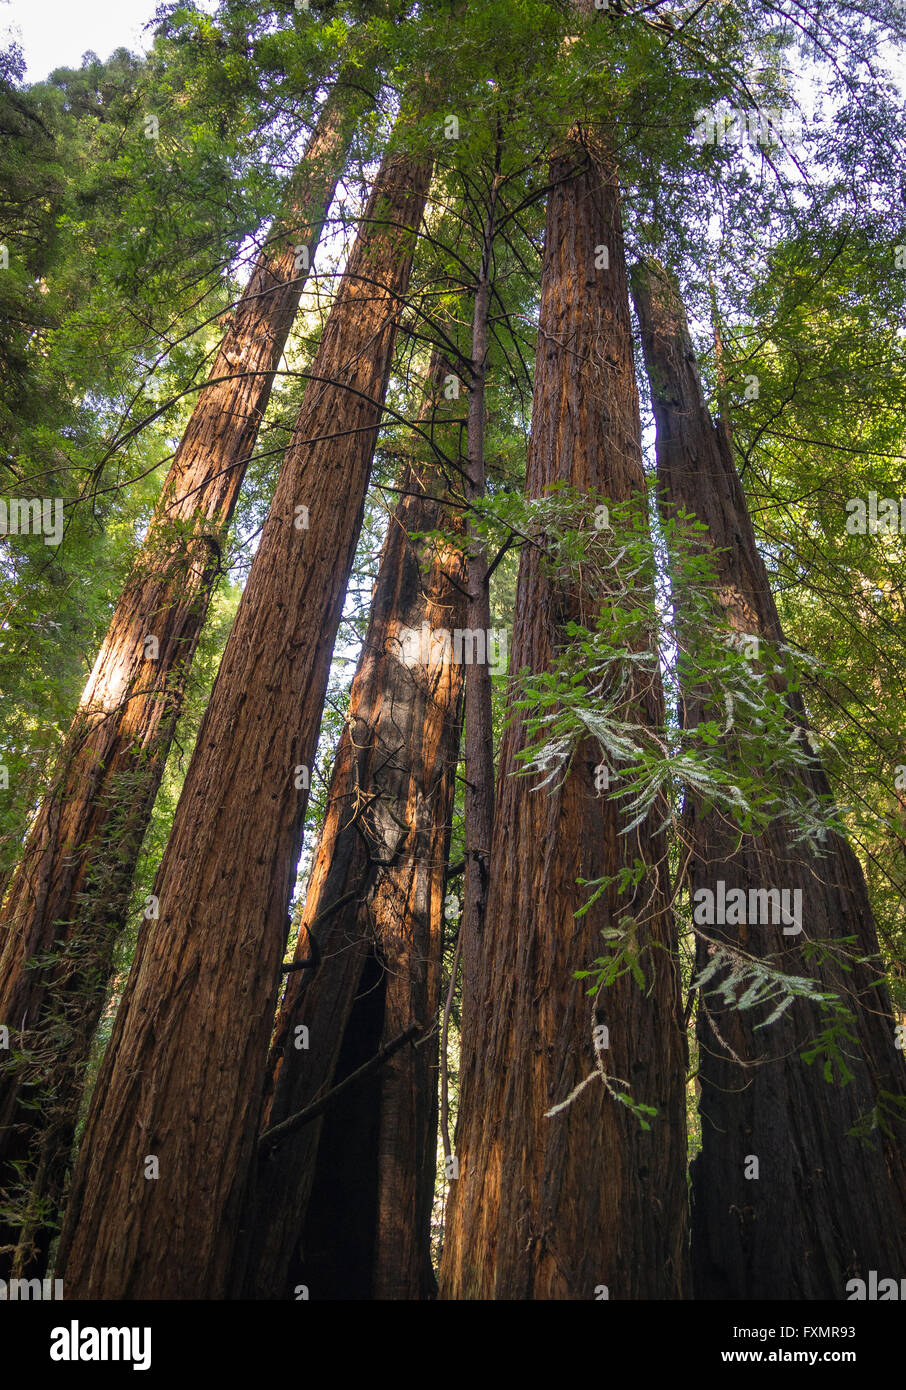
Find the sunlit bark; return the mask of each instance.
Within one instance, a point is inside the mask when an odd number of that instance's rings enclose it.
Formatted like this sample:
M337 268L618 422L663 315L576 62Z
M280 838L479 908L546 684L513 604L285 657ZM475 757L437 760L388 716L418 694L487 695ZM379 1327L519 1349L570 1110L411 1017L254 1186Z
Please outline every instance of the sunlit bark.
M220 570L223 545L270 391L317 245L363 95L340 80L328 97L295 179L286 213L270 233L231 319L207 384L201 392L167 477L135 567L117 604L67 740L59 771L38 813L4 903L0 925L0 1017L13 1031L26 1060L0 1069L0 1186L8 1195L21 1185L12 1163L25 1161L35 1171L29 1178L31 1215L21 1237L15 1228L0 1232L0 1242L21 1240L14 1269L44 1264L49 1234L40 1221L40 1203L56 1207L67 1168L88 1051L102 1008L116 939L123 920L137 860L178 718L193 658Z
M441 1293L444 1298L591 1299L604 1287L614 1299L682 1296L685 1290L685 1184L684 1045L664 839L648 820L624 837L619 804L595 794L596 749L582 746L557 790L533 790L532 780L512 776L526 733L517 715L506 734L501 756L487 915L479 961L480 976L464 992L460 1115L455 1146L459 1160L441 1269ZM551 163L527 490L534 497L559 480L621 501L644 491L618 188L612 164L577 132ZM574 606L574 597L558 592L545 574L537 546L523 552L516 598L511 669L546 670ZM645 962L646 988L625 977L608 989L597 1018L575 973L601 954L600 931L631 913ZM597 1079L557 1114L548 1116L596 1066L595 1023L608 1025L607 1071L628 1081L635 1098L659 1110L647 1133ZM576 881L602 878L637 858L645 861L645 877L633 895L610 890L581 919L574 916L589 894ZM659 690L639 692L640 717L662 719ZM599 269L601 245L609 249L609 269Z
M318 348L304 400L191 761L154 891L161 915L143 929L88 1118L61 1240L60 1260L70 1297L219 1297L224 1291L257 1132L259 1105L307 797L307 770L313 762L333 646L361 524L369 474L418 227L426 201L430 166L394 147L386 154ZM144 1175L146 1154L159 1158L160 1177L149 1182Z

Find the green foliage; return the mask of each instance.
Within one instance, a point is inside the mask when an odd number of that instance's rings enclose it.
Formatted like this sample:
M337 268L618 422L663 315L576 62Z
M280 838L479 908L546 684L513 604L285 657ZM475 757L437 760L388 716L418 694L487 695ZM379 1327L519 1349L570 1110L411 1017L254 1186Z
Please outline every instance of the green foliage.
M624 836L654 813L678 828L678 807L687 788L697 793L705 809L714 806L749 834L783 816L800 839L819 846L839 822L835 807L810 795L795 772L812 766L813 751L802 729L792 724L787 694L798 689L801 674L793 651L760 641L756 658L716 605L714 560L695 542L701 528L684 517L665 526L662 541L651 536L647 515L635 504L618 506L559 487L528 504L522 528L544 551L544 568L561 594L575 595L572 617L562 623L562 641L545 672L522 672L516 701L527 738L518 755L521 775L539 777L538 788L563 780L587 739L597 744L601 761L621 783L604 794L622 807ZM672 654L672 685L701 692L702 721L674 720L643 701L660 676L663 652ZM661 543L670 554L671 604L665 600L659 561ZM608 506L610 527L595 529L595 508Z

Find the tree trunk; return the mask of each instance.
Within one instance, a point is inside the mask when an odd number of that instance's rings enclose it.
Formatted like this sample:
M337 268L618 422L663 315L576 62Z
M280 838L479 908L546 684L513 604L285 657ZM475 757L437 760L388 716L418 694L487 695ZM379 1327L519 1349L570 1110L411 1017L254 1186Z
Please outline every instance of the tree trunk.
M723 880L729 888L801 888L803 896L802 936L781 936L778 926L699 927L696 946L699 971L721 943L770 960L788 973L814 978L853 1008L856 1046L845 1048L853 1078L845 1088L825 1082L820 1063L807 1067L799 1055L817 1031L815 1006L795 1005L775 1023L755 1033L764 1011L729 1009L709 995L698 1016L703 1150L693 1164L693 1269L696 1297L722 1299L843 1299L846 1281L875 1268L883 1277L906 1268L906 1201L901 1122L871 1147L846 1132L878 1103L880 1092L903 1098L904 1077L887 990L880 975L879 945L861 867L847 841L834 835L820 858L795 843L789 826L779 819L757 838L742 834L693 796L687 796L688 878L692 892ZM778 614L728 443L729 433L714 426L704 401L679 292L659 265L650 261L636 268L633 279L656 420L660 503L668 517L684 507L708 526L704 545L717 565L719 606L732 628L777 643L784 641ZM853 964L849 973L805 954L800 943L854 937L853 957L870 957L871 965ZM683 721L693 726L702 718L706 692L685 688ZM815 796L828 796L830 789L818 756L802 778ZM791 729L807 729L802 700L788 695ZM730 1055L730 1048L748 1065L744 1071Z
M437 1021L442 960L445 874L460 736L462 669L439 644L428 665L408 634L463 625L465 561L461 550L448 546L432 554L430 541L411 541L408 535L450 525L436 470L409 470L385 540L368 629L350 695L348 720L341 737L328 795L328 808L309 882L295 959L320 961L311 974L292 973L278 1017L264 1121L267 1130L315 1102L415 1021L422 1025L421 1036L318 1120L276 1146L261 1146L255 1203L248 1217L247 1297L292 1298L297 1282L304 1282L316 1299L420 1299L436 1291L430 1256L430 1224L436 1164L437 1076ZM429 381L437 389L447 368L437 356Z
M425 162L394 151L385 156L312 367L309 384L195 748L155 886L160 918L144 926L89 1115L61 1240L60 1263L69 1297L215 1298L223 1296L257 1132L259 1106L308 792L306 772L314 757L333 646L361 525L369 472L431 170ZM160 1178L145 1178L145 1156L159 1158Z
M485 661L473 661L465 675L465 782L464 805L465 849L464 895L461 927L464 989L469 989L478 976L477 955L487 910L495 791L492 702L489 568L486 552L472 525L467 568L468 601L465 624L467 631L486 633ZM465 483L466 498L472 506L486 494L485 425L485 386L496 206L500 175L495 173L483 230L481 264L473 304L472 365L467 418L468 465ZM476 639L469 636L466 640L472 646Z
M444 1298L561 1299L677 1297L685 1291L686 1202L684 1087L685 1054L664 839L647 822L623 838L618 804L595 795L595 749L583 745L561 787L549 794L512 775L526 732L517 717L503 742L480 980L464 997L478 1002L463 1018L460 1118L456 1137L459 1167L442 1261L441 1292ZM618 189L614 171L591 157L578 130L551 163L528 478L529 495L538 496L559 480L622 500L644 491ZM536 546L523 552L517 591L511 669L545 670L575 608L575 597L557 591L544 572ZM636 927L646 969L646 990L623 977L609 989L596 1018L574 973L601 954L600 932L627 913L645 921ZM649 1132L596 1081L554 1117L544 1114L598 1067L592 1029L603 1021L609 1028L608 1073L629 1080L634 1098L659 1109ZM575 880L601 878L639 857L648 867L635 896L612 889L581 919L574 916L588 896ZM641 716L661 720L660 693L650 689L638 696ZM597 247L608 247L610 269L596 270Z
M31 1167L29 1213L13 1269L43 1265L51 1232L40 1220L40 1204L49 1202L55 1215L68 1165L88 1049L102 1010L115 942L124 918L137 859L181 707L186 681L221 566L221 551L276 371L307 277L295 248L306 243L313 258L343 162L361 93L352 101L342 76L328 98L295 180L287 212L269 238L232 316L207 385L201 392L163 487L145 543L116 608L71 729L59 773L38 814L4 904L0 945L0 1019L7 1021L26 1059L5 1067L0 1078L0 1186L8 1193L22 1185L11 1165L25 1159ZM0 1235L15 1241L20 1232L11 1228Z

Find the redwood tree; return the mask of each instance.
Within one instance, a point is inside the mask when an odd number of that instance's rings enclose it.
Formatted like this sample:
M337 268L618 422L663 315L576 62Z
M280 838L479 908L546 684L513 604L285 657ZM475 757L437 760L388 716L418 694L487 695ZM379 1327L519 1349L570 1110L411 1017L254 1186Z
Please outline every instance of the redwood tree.
M369 473L418 228L426 199L431 166L395 141L388 146L309 376L308 387L195 748L154 889L160 916L144 926L87 1121L60 1245L59 1267L71 1297L218 1297L224 1292L253 1149L290 901L330 660L361 522Z
M476 953L483 929L488 900L495 789L492 704L489 566L486 551L473 529L467 560L467 630L486 633L486 660L471 663L465 679L465 792L464 796L465 856L463 916L461 923L464 990L469 990L478 975ZM492 181L482 230L480 266L474 294L472 322L472 361L467 420L468 467L465 483L466 496L473 507L485 495L487 483L485 448L486 411L485 396L495 231L500 175L497 167Z
M703 971L718 948L730 951L723 967L702 992L697 1022L702 1149L693 1166L693 1272L696 1298L842 1299L850 1277L902 1269L906 1258L906 1175L902 1113L906 1077L881 968L878 939L861 867L845 837L830 833L824 852L811 851L795 840L792 825L778 818L759 835L742 834L732 822L687 792L685 814L689 888L759 888L802 889L802 933L784 937L771 925L698 927L696 965ZM657 426L658 483L662 510L671 517L683 508L707 526L701 545L711 554L717 575L717 606L731 628L776 645L785 638L730 447L728 430L715 427L703 398L694 351L677 287L655 261L636 266L632 279ZM740 958L732 952L767 960L788 974L813 978L823 990L838 993L853 1015L844 1057L852 1078L844 1087L824 1080L821 1065L806 1065L800 1055L820 1027L815 1005L802 1000L764 1029L765 1009L739 1010L713 991ZM683 691L684 722L691 728L709 715L708 693L687 675ZM831 792L818 754L812 754L801 775L805 790L823 799ZM790 730L804 741L808 724L800 695L788 691ZM847 1133L879 1112L881 1122L870 1142ZM817 953L805 943L822 943L828 954Z
M0 1186L9 1197L22 1181L12 1164L29 1161L27 1211L14 1268L44 1261L50 1231L40 1228L42 1203L57 1204L67 1168L88 1050L103 1004L116 939L124 917L138 856L183 700L186 682L221 566L223 545L280 361L363 99L360 75L350 68L329 93L292 186L284 217L270 231L229 324L208 382L201 391L161 492L145 541L118 602L72 725L55 780L43 801L7 893L0 922L0 1016L15 1037L15 1054L0 1071ZM21 1233L13 1226L0 1234L13 1243Z
M309 966L291 974L278 1017L263 1128L267 1132L303 1111L415 1024L420 1034L317 1119L284 1138L264 1138L259 1151L256 1200L247 1217L249 1253L245 1290L250 1297L289 1298L300 1280L315 1298L424 1298L435 1290L430 1254L430 1226L436 1163L437 1107L437 1021L442 960L445 876L459 748L463 670L442 635L464 625L466 566L461 548L409 538L451 524L437 468L417 466L405 475L400 502L390 518L365 637L330 783L326 817L313 863L294 960ZM431 377L437 389L447 366L437 356ZM422 645L423 624L435 637Z
M447 1298L561 1299L622 1298L683 1296L686 1285L684 1049L664 841L649 818L626 837L620 803L595 795L596 750L586 740L562 783L551 793L513 775L527 732L519 717L512 719L502 748L487 913L479 955L479 978L464 990L460 1111L456 1143L460 1177L454 1184L441 1270L441 1294ZM536 498L557 481L623 501L644 492L618 186L612 161L578 127L551 161L527 490ZM516 598L511 669L547 670L576 606L576 595L551 582L538 545L523 551ZM644 990L626 975L610 986L596 1016L574 974L601 952L600 931L633 915L646 978ZM659 1111L649 1131L596 1079L558 1113L547 1116L588 1075L600 1070L594 1029L601 1022L609 1028L608 1074L628 1080L635 1098ZM644 873L633 893L611 886L583 917L574 916L589 894L576 881L607 877L634 860L643 860ZM660 692L650 687L638 693L639 717L661 720ZM608 248L609 269L601 268L600 247Z

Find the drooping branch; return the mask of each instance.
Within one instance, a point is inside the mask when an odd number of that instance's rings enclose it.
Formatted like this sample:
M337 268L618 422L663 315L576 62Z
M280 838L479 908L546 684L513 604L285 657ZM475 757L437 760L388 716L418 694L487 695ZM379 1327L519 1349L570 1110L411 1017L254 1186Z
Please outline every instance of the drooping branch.
M261 1135L259 1139L259 1151L268 1151L297 1130L315 1119L335 1104L347 1092L368 1078L396 1053L423 1030L420 1021L414 1021L410 1026L389 1043L385 1045L367 1062L337 1085L322 1098Z

